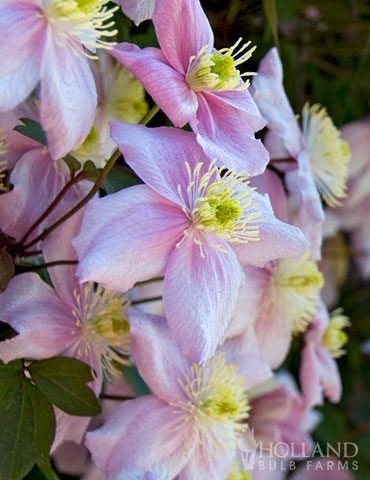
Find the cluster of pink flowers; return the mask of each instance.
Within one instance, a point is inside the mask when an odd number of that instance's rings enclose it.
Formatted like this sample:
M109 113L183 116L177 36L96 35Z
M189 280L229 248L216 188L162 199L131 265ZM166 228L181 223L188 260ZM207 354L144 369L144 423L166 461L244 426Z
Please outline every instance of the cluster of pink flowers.
M231 47L215 50L212 30L198 0L120 0L114 8L104 0L1 0L0 23L3 39L0 54L0 196L1 258L14 260L17 271L0 293L0 321L13 328L15 335L0 342L1 361L43 359L60 355L78 358L93 367L95 377L90 385L95 394L131 398L120 401L104 400L101 418L73 417L57 410L57 429L51 453L59 469L88 478L103 478L110 480L232 480L268 478L268 472L249 472L241 462L238 442L246 429L253 429L255 441L305 444L307 453L312 447L311 432L318 420L312 408L323 403L323 397L338 403L342 384L335 359L343 354L349 320L338 309L329 315L322 293L324 277L319 264L328 208L331 222L346 217L359 245L369 241L362 212L351 213L362 198L346 197L346 184L351 126L340 133L322 106L305 104L299 121L291 108L282 83L282 67L276 47L270 50L261 62L257 73L240 73L240 65L249 60L255 48L239 40ZM143 48L127 43L115 43L114 13L120 7L137 24L152 17L160 48ZM93 187L118 157L117 146L127 166L142 182L103 196ZM298 387L285 371L278 374L295 336L303 336ZM22 117L40 123L46 135L46 145L13 130ZM144 91L165 114L175 127L148 127L145 120L151 117ZM139 395L121 374L121 367L134 366L151 393ZM361 164L350 178L349 189L363 181ZM85 173L91 161L101 173L96 181ZM49 266L47 280L31 269L43 263ZM267 132L262 143L254 134L266 126ZM336 208L345 203L342 215Z

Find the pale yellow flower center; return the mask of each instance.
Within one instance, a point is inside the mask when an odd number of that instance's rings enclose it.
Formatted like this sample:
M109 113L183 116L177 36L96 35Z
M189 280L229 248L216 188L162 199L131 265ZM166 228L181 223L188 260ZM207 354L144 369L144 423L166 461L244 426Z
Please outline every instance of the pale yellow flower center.
M340 199L346 198L346 183L348 172L348 166L351 156L348 143L341 139L339 130L334 125L325 108L318 104L310 106L307 104L303 107L302 117L303 138L305 147L309 153L311 166L317 188L325 201L329 206L334 207L341 205Z
M256 47L251 48L244 52L251 42L245 43L236 53L235 50L243 39L240 38L231 48L225 48L209 53L204 53L208 50L208 45L204 46L197 55L190 58L188 70L186 74L185 79L190 88L195 91L214 91L242 90L247 89L250 84L249 80L243 84L242 79L243 76L248 76L255 75L254 71L241 74L236 67L249 59Z
M108 375L116 375L117 372L112 362L116 362L124 365L130 364L127 358L130 352L130 336L128 319L125 314L125 310L129 305L129 301L125 295L114 291L106 290L98 286L95 292L94 285L91 281L83 286L82 296L76 293L75 296L78 308L72 312L76 318L76 324L79 328L71 333L80 335L80 344L78 356L87 355L91 348L100 359L102 366Z
M183 202L183 210L191 221L191 228L184 231L185 237L190 235L190 231L201 232L209 232L229 242L246 243L260 240L258 223L263 221L257 208L258 204L252 194L253 189L249 187L247 178L241 174L235 174L230 170L219 169L213 160L205 173L201 174L203 163L199 162L192 170L186 161L185 165L188 176L188 186L185 194L178 184L178 190ZM202 247L202 240L197 234L194 241L200 245L201 255L204 259L204 253ZM212 244L214 248L223 251L222 245ZM178 243L179 247L183 240Z
M293 333L301 333L305 331L308 324L316 313L319 301L320 291L324 283L324 279L322 274L319 270L316 263L311 260L309 251L299 259L280 259L273 271L271 279L271 284L273 300L275 306L280 309L280 315L291 323Z
M43 0L43 11L49 22L55 26L61 37L74 37L91 52L94 53L97 48L111 49L115 43L102 40L102 37L111 37L117 35L117 30L112 30L114 23L112 19L114 13L120 6L108 7L109 0ZM97 58L95 55L85 52L86 56L93 59ZM71 48L74 45L70 44Z
M338 358L345 354L343 347L348 341L348 335L342 329L351 325L347 316L342 315L342 310L338 309L333 312L331 316L329 324L324 333L322 337L322 345L328 349L333 358Z
M234 461L228 476L227 475L227 480L252 480L251 473L245 470L239 470L237 463Z
M180 415L182 420L192 424L192 435L188 438L190 442L202 447L204 454L216 457L219 451L234 448L241 433L247 426L245 422L248 417L250 408L245 383L245 378L237 374L237 364L227 364L224 354L217 353L202 366L192 364L190 375L183 379L178 380L188 400L171 404L176 408L173 413Z

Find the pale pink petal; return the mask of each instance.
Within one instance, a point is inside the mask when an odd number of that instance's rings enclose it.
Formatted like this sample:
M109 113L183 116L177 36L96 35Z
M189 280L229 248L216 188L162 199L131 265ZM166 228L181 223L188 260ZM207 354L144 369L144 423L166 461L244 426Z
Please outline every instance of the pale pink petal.
M62 411L57 408L54 408L55 413L56 417L56 432L54 440L51 449L51 454L65 441L71 441L75 444L81 443L91 420L91 417L85 417L73 416L66 413Z
M347 470L343 470L345 462L344 461L340 462L337 457L326 457L313 460L314 459L309 459L306 464L300 465L290 478L293 480L355 480L354 474Z
M221 98L225 102L237 109L243 111L250 127L255 131L261 130L266 124L265 120L263 119L259 110L256 104L251 95L249 90L237 91L233 90L226 91L214 92L214 94Z
M97 102L97 95L92 73L87 60L82 51L82 47L74 45L73 48L79 47L80 51L76 53L69 45L60 45L56 38L51 38L51 32L43 61L41 89L41 122L47 136L50 154L55 159L59 159L72 150L77 148L84 140L91 128L94 119Z
M243 279L243 272L233 251L226 242L208 235L202 238L205 258L201 258L200 247L194 241L192 236L185 239L178 248L174 249L169 259L164 282L163 303L170 329L182 352L192 360L198 363L203 362L212 355L224 335L233 310L235 306L239 287ZM223 252L218 251L211 246L212 242L222 245Z
M225 443L225 450L217 453L217 456L212 457L208 455L208 458L204 452L200 453L196 452L190 457L185 467L179 475L178 480L217 480L226 479L235 456L235 453L232 449L231 445L227 446ZM230 450L226 450L228 446Z
M328 398L331 402L335 403L339 402L341 397L342 391L342 387L340 375L336 361L332 357L327 349L318 347L317 355L320 360L321 366L321 380L322 384L323 392L326 398Z
M282 82L283 76L282 67L278 52L276 48L272 48L261 61L259 67L257 76L253 79L253 97L262 115L271 131L283 140L285 146L292 156L296 156L301 148L302 139L300 130L298 126L296 118L287 98Z
M184 448L184 430L181 426L182 419L177 415L173 413L174 407L158 399L153 394L122 403L107 422L99 429L86 434L86 444L92 455L93 460L97 467L105 473L108 480L117 480L121 479L130 480L144 479L147 472L157 476L162 480L172 480L181 470L186 460Z
M261 174L264 170L269 160L269 156L261 141L254 138L254 132L248 122L248 115L244 112L232 106L216 94L203 92L197 94L199 106L197 112L196 119L190 121L190 125L197 135L197 139L206 154L210 158L217 158L220 165L224 165L235 170L239 171L243 170L244 173L251 176Z
M242 334L248 328L253 327L255 321L259 313L263 297L270 281L270 272L266 269L250 266L244 266L243 269L245 278L239 290L237 302L230 321L227 331L227 337L231 337Z
M76 444L75 442L67 441L59 446L53 453L53 460L58 470L62 473L67 473L71 475L79 476L85 471L89 464L89 456L87 448L82 444Z
M123 11L135 24L135 25L139 25L142 21L147 20L151 18L154 12L155 0L115 0L121 7Z
M166 0L156 0L153 21L155 28L157 37L162 50L169 63L182 74L186 73L189 63L190 57L196 56L200 49L207 45L211 51L214 42L213 33L207 18L200 4L199 0L178 0L169 2Z
M262 267L269 261L280 258L299 258L303 253L309 249L309 245L301 230L294 226L282 222L275 217L273 213L270 201L267 195L260 195L254 192L256 204L255 210L260 212L260 217L262 220L259 224L260 239L257 241L251 241L245 244L240 244L234 243L233 247L237 254L242 265L252 265Z
M271 368L275 369L279 367L284 360L289 350L291 339L291 326L289 322L279 316L277 312L273 311L270 315L263 312L257 319L255 323L255 330L259 345L262 357L267 361Z
M64 305L50 286L43 282L36 273L23 273L13 278L6 289L0 296L0 321L10 324L19 335L15 337L0 343L0 358L6 362L22 357L36 359L48 358L64 352L73 338L72 331L75 325L75 320L69 308Z
M180 352L176 344L171 336L166 322L164 318L157 316L144 314L138 310L131 308L126 311L130 322L131 346L131 352L140 374L149 387L156 396L167 402L173 402L186 399L184 392L180 386L178 379L183 378L190 373L190 363Z
M111 122L111 136L117 143L127 162L143 181L161 195L180 206L184 203L178 192L178 184L185 193L188 185L188 174L185 167L186 161L192 169L198 161L208 165L209 161L197 143L194 134L178 129L165 127L149 128L139 125L134 125L122 122Z
M132 73L139 80L158 106L159 106L177 127L182 127L194 117L198 106L197 96L187 85L183 75L169 65L161 50L154 48L146 48L142 50L134 44L122 43L115 46L110 53Z
M46 237L42 244L42 249L45 262L51 262L61 260L77 260L77 255L73 247L71 241L78 235L80 228L84 209L81 209ZM76 265L59 265L48 270L51 281L57 293L62 300L73 309L76 305L76 298L74 292L77 294L80 290L79 282L76 276Z
M300 382L302 391L307 408L317 405L321 405L323 401L322 389L320 385L320 364L316 354L315 344L310 344L305 346L301 353Z
M0 111L4 111L12 109L28 97L35 88L40 79L41 62L42 58L39 51L35 50L17 69L5 74L0 77Z
M46 20L42 17L40 8L36 2L28 0L11 1L7 0L2 0L0 7L0 29L2 36L2 47L0 51L0 76L14 72L20 68L30 57L34 62L37 57L42 57L45 38ZM29 79L22 79L27 83Z
M10 181L14 186L13 190L2 195L0 205L0 222L2 230L16 239L20 240L34 221L40 216L59 192L63 184L64 176L56 174L56 169L48 153L41 148L38 148L27 151L17 163L10 177ZM32 233L28 239L29 240L45 226L45 221L41 226Z
M18 125L23 125L19 118L29 118L39 122L39 113L35 103L35 98L31 97L30 99L20 104L15 108L9 111L0 113L0 129L2 129L6 135L7 151L6 156L7 166L9 170L13 169L16 163L22 156L26 152L34 148L40 148L40 143L14 130L14 127Z
M284 187L283 183L280 178L275 172L268 168L267 168L263 174L261 175L250 178L250 186L256 188L259 194L268 194L270 199L274 214L278 219L284 222L287 222L288 216L287 196Z
M78 272L81 282L92 280L100 283L103 287L125 292L136 282L163 275L166 267L168 256L182 236L188 224L187 218L179 207L156 194L151 188L145 185L137 185L99 199L93 199L88 203L79 236L73 241L80 263L78 267Z

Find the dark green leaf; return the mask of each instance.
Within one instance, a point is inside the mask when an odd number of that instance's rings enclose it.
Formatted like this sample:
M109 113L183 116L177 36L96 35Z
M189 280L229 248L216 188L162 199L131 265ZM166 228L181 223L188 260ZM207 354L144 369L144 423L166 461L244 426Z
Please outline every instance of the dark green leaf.
M0 405L5 400L10 390L14 388L18 384L21 377L22 364L20 360L15 360L6 364L0 361L0 383L1 387L0 392Z
M99 171L97 169L95 165L91 160L87 160L84 164L82 169L85 175L84 176L85 179L88 180L95 182L99 175Z
M84 363L76 359L64 357L56 357L48 359L33 362L29 368L32 377L38 389L44 394L47 399L63 411L72 415L85 416L94 416L100 413L101 409L100 405L92 390L85 384L93 380L93 376L91 368Z
M118 191L134 185L140 184L141 182L129 168L119 165L115 165L104 182L104 188L109 195Z
M78 171L81 167L81 163L71 155L69 154L63 158L64 161L67 165L69 169L71 174L73 174Z
M34 434L34 423L32 406L29 397L25 392L26 388L25 381L18 375L18 381L7 393L2 399L0 406L1 429L0 430L0 480L20 480L30 471L36 460L36 454L33 446Z
M49 451L54 440L56 423L55 420L55 416L53 408L51 404L39 390L28 381L26 384L26 394L28 395L33 412L34 424L34 437L33 444L38 455L38 463L44 463L49 461Z
M278 34L278 21L276 5L275 0L263 0L264 9L270 29L274 39L274 41L277 46L279 45Z
M28 118L20 118L24 125L18 125L13 129L24 135L44 145L47 145L47 141L45 132L42 127L40 123Z
M12 258L8 253L3 250L0 250L0 292L4 291L6 289L9 282L14 275L14 263Z
M59 480L58 476L52 467L50 461L48 457L47 461L41 462L40 460L37 464L38 469L39 468L43 475L47 480Z

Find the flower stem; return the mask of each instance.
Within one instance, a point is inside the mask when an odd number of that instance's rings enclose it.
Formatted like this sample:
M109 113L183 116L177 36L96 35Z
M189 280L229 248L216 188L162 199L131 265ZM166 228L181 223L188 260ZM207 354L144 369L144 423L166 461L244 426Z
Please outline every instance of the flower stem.
M155 104L141 120L139 123L139 124L144 125L146 125L156 114L161 109L156 105Z
M15 264L15 266L22 269L22 270L29 271L35 271L40 270L45 268L49 268L54 266L65 265L74 265L78 264L78 260L59 260L51 262L50 262L37 265L27 265Z
M156 297L151 297L144 299L138 300L134 300L130 302L133 305L144 303L155 301L162 300L162 296L158 296Z

